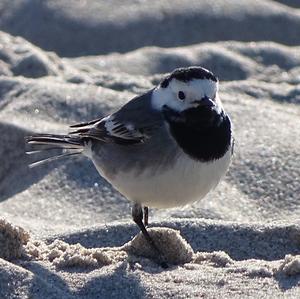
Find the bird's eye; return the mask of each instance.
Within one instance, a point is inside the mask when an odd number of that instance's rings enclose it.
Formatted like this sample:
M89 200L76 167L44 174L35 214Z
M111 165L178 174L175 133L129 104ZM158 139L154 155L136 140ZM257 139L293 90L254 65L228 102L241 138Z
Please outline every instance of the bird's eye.
M184 92L183 91L179 91L178 93L178 97L180 100L184 100L185 98L186 97Z

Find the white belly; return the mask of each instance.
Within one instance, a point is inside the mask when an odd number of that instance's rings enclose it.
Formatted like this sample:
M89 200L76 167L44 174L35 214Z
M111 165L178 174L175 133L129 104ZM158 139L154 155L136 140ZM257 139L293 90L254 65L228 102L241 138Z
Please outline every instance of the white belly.
M222 177L226 172L229 166L231 157L231 150L229 149L225 155L220 159L206 163L196 161L191 159L185 154L180 155L173 168L170 168L164 172L161 170L155 174L145 171L137 175L134 171L126 172L120 172L112 178L106 178L118 191L131 200L146 206L158 208L169 208L183 206L187 204L203 198L207 193L217 185ZM103 175L101 169L97 170Z

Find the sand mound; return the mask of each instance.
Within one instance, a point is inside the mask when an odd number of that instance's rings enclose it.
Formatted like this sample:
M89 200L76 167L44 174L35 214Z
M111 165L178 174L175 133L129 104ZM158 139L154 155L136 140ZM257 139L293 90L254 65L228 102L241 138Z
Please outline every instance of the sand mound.
M193 250L189 244L182 238L179 231L167 228L151 228L147 230L153 239L159 250L161 251L165 258L167 263L175 265L187 263L191 261L193 256ZM132 254L136 255L150 258L155 259L155 254L149 246L141 232L133 239L133 240L123 246L122 249Z
M286 256L285 256L284 260L277 271L277 273L283 273L286 275L290 276L299 275L300 273L300 255L292 256L294 255L288 255Z
M2 62L0 65L0 74L9 75L22 76L26 77L35 78L46 76L57 75L61 66L57 57L54 53L46 53L39 48L34 46L27 41L20 37L14 37L1 31L0 36L0 42L1 46L0 53L0 61ZM12 44L14 45L12 48Z
M31 260L39 260L49 262L59 268L65 268L75 267L79 268L100 267L105 266L122 261L127 261L131 263L134 259L127 256L127 253L140 257L146 257L153 260L156 258L141 232L131 241L120 247L108 248L86 248L80 244L69 244L63 241L57 239L49 244L41 241L29 241L24 248L25 251L24 256ZM187 263L192 260L194 253L190 245L183 239L178 231L166 228L152 228L148 231L166 259L166 262L171 265L177 265Z
M125 252L120 251L108 248L95 248L89 249L79 244L69 244L63 241L57 239L52 242L53 243L47 244L41 241L31 241L26 245L25 250L26 257L32 260L39 260L49 262L58 268L69 268L80 267L78 268L100 267L111 264L114 262L119 261L125 258L126 256Z
M4 219L0 219L0 258L2 258L8 260L13 260L21 257L21 256L23 252L23 246L28 242L29 238L29 234L22 228L11 224L5 220Z
M195 254L193 262L196 263L207 262L219 267L224 267L233 263L233 261L229 256L229 255L222 251L219 251L210 253L204 252L199 252Z

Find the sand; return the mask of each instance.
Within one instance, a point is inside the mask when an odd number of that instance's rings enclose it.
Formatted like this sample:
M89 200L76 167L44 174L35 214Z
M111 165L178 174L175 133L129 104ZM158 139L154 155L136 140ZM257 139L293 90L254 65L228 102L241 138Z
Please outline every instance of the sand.
M300 72L300 6L298 1L151 1L63 1L2 1L0 5L0 269L0 298L300 298ZM220 79L220 96L227 111L233 120L236 143L234 159L229 171L219 186L204 199L189 206L170 210L150 210L150 231L156 238L170 265L166 270L157 265L142 238L130 218L130 202L110 186L96 171L90 161L83 157L61 161L33 169L27 167L37 157L25 156L24 136L36 132L66 133L70 124L104 116L157 83L164 74L179 66L201 65L214 71Z

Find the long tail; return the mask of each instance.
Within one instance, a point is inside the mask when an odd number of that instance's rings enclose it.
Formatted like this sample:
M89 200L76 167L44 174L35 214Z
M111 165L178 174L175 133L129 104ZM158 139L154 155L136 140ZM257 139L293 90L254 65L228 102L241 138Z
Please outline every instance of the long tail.
M58 150L58 149L62 150L62 153L53 155L47 158L42 159L30 164L29 167L32 168L42 164L62 158L70 156L78 155L82 153L86 142L85 139L79 136L62 135L48 134L39 134L37 135L29 136L25 137L25 142L34 148L34 150L27 151L26 154L32 154L41 153L47 151Z

